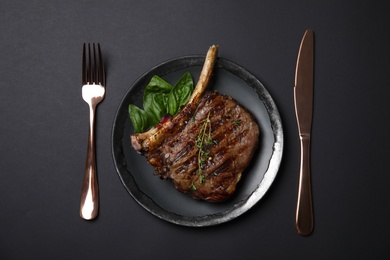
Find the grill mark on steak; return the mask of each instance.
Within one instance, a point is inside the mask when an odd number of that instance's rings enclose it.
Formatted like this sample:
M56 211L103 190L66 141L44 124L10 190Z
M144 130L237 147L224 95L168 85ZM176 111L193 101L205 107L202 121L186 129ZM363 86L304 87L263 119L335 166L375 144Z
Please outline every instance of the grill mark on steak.
M164 140L152 150L142 151L149 163L155 167L155 173L163 179L167 179L172 181L176 189L191 196L196 199L201 199L216 202L224 201L232 195L240 178L242 173L249 163L258 144L259 129L257 124L249 112L234 99L216 92L206 92L200 100L199 104L190 116L192 118L186 122L172 124ZM205 120L211 120L209 124L212 144L204 144L203 150L207 156L201 157L196 142ZM200 157L203 162L198 162Z

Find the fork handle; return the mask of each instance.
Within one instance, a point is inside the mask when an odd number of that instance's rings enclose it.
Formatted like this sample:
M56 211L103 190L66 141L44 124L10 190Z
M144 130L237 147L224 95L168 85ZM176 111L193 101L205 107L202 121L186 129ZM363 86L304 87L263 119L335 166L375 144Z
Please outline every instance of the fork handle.
M305 136L301 136L300 140L301 150L300 175L299 179L298 196L296 211L296 221L295 225L297 230L300 235L305 236L309 235L313 229L313 215L312 194L311 187L310 164L310 134Z
M96 169L95 141L94 134L94 128L95 106L90 106L90 119L89 132L88 143L86 164L85 169L83 182L82 187L80 205L80 216L84 219L91 220L97 217L99 209L99 200L98 183Z

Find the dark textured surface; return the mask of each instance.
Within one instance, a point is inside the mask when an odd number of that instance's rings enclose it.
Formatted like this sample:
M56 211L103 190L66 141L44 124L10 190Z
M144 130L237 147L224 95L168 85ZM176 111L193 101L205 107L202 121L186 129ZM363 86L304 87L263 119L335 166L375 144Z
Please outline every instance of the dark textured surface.
M387 234L390 230L390 210L388 153L389 69L388 61L390 57L388 3L384 1L325 1L198 1L30 1L6 0L0 2L0 137L0 208L0 259L7 259L183 259L210 258L242 259L385 259L389 257ZM112 122L119 103L131 84L148 69L163 61L184 55L203 54L212 43L220 46L219 55L243 66L263 82L276 102L282 118L285 136L284 156L278 176L264 199L247 213L231 222L213 227L201 228L186 228L162 221L141 208L127 193L116 173L110 150ZM314 29L315 37L315 72L312 150L312 175L315 227L312 236L302 238L293 230L299 165L299 150L293 102L294 72L299 43L306 28ZM107 77L107 97L97 109L97 154L101 200L101 210L98 220L91 222L82 221L78 215L79 199L86 152L88 124L88 108L81 96L81 55L83 42L100 42L105 58Z

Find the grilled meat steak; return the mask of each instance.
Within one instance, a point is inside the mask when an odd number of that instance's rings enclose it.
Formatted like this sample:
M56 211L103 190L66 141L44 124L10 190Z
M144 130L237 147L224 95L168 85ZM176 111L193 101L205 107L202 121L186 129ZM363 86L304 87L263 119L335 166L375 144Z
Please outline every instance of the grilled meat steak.
M164 179L171 179L178 190L189 194L194 198L217 202L226 200L233 194L243 171L249 163L258 143L259 127L248 111L232 98L215 92L206 92L192 118L182 127L172 128L171 134L155 149L144 154L148 160L155 168L157 173Z
M155 168L156 174L162 178L171 180L176 188L180 191L188 194L194 198L215 202L225 201L233 194L244 170L248 165L258 144L259 128L252 115L233 98L216 92L209 92L203 93L209 79L215 61L216 53L210 48L198 83L190 100L176 116L163 118L158 125L146 132L131 135L132 146L140 153L144 155L150 164ZM201 82L202 77L206 74L205 82Z

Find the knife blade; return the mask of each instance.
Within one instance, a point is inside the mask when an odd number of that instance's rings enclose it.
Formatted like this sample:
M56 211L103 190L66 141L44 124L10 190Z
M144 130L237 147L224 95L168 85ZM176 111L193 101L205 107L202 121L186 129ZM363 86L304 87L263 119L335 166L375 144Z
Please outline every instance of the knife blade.
M303 236L311 235L314 226L313 221L313 209L311 185L310 153L311 133L313 110L313 99L314 45L314 34L312 30L308 29L304 34L300 46L297 61L295 75L294 98L295 110L300 141L300 169L298 189L298 196L297 200L295 226L298 233Z

